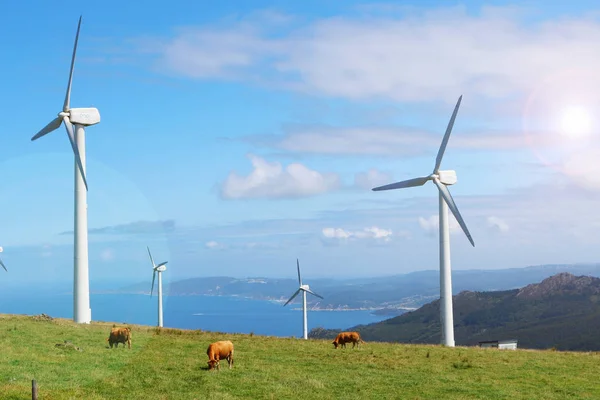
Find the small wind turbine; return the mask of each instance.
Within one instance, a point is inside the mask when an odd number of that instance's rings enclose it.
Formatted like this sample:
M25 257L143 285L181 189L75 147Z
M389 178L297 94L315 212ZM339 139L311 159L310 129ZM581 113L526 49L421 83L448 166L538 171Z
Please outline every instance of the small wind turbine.
M454 334L452 300L451 266L448 217L448 207L450 209L472 245L474 246L474 242L462 217L447 187L457 182L457 176L455 170L440 171L439 169L462 98L462 94L458 100L448 125L438 153L433 171L430 175L399 182L379 187L373 188L372 191L378 191L412 187L424 185L427 181L432 180L439 190L439 235L440 257L440 307L442 331L442 343L450 347L455 347Z
M161 275L166 269L166 265L168 261L163 262L158 265L155 265L153 258L149 249L149 247L147 247L150 258L153 268L153 276L151 292L151 296L152 296L156 273L158 273L158 326L163 328L163 316L162 295L162 279Z
M2 266L3 267L6 272L7 270L7 269L5 265L4 264L0 258L0 266ZM0 253L3 252L3 248L1 246L0 249Z
M70 100L73 72L81 21L80 16L72 56L68 85L62 110L55 119L50 122L31 139L33 141L57 129L63 122L75 157L75 196L74 203L75 207L74 220L74 313L73 318L76 323L91 323L91 314L89 294L88 236L87 205L87 193L88 187L85 172L85 127L100 123L100 115L97 108L70 108Z
M323 297L310 290L309 285L302 285L298 258L297 260L297 268L298 274L299 288L292 296L284 305L285 307L289 303L302 291L303 297L303 337L306 341L308 332L307 331L307 311L306 292L310 293L315 296L323 299Z

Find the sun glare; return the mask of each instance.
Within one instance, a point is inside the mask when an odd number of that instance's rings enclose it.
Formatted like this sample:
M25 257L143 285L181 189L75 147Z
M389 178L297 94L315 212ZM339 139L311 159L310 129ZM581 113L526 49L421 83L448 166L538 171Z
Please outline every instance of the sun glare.
M592 123L590 116L586 110L580 107L570 107L565 109L562 115L561 124L561 132L567 136L575 138L587 136L590 132Z

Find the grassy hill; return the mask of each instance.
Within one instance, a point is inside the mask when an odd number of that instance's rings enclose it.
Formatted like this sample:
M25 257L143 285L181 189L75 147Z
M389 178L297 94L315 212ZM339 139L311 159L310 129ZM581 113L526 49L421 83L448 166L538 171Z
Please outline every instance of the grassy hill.
M539 349L546 349L554 347L560 350L600 351L600 278L561 273L548 278L537 284L532 284L520 289L492 292L479 292L465 291L453 297L455 340L458 345L476 345L479 341L517 339L520 347ZM430 344L439 343L441 329L440 322L439 299L415 311L377 323L353 327L348 329L359 331L366 340ZM336 332L321 329L311 331L311 337L332 337Z
M308 340L168 329L160 329L132 325L132 348L108 349L106 339L112 323L93 322L89 325L77 325L69 320L0 314L0 398L5 399L31 399L31 379L37 379L40 399L263 399L512 399L600 399L600 386L597 381L600 370L600 354L526 350L508 351L473 348L446 348L435 345L409 345L369 342L359 349L334 349L329 340ZM235 346L235 366L231 371L225 367L216 372L206 370L206 348L211 341L231 339ZM82 350L71 346L55 346L67 340Z

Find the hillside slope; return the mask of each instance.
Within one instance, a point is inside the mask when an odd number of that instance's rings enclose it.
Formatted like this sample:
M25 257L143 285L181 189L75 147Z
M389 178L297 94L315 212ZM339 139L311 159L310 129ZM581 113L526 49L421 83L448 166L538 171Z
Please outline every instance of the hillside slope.
M38 381L40 399L149 399L294 399L306 397L313 399L470 399L530 399L600 398L600 386L596 383L600 371L600 355L596 353L575 353L544 351L502 351L487 349L377 343L367 343L359 349L333 349L329 341L293 339L152 328L132 325L132 349L125 348L107 349L106 340L112 323L95 322L89 325L78 325L66 320L22 316L0 315L0 393L2 399L31 399L31 379ZM231 339L235 346L233 370L223 367L219 372L206 371L206 348L211 341ZM65 340L70 341L74 346L63 346Z
M457 345L475 345L480 341L514 339L519 340L519 347L541 349L554 347L561 350L587 350L600 351L600 278L582 276L578 277L568 273L560 273L544 280L538 284L532 284L520 289L492 292L479 292L465 291L453 297L454 307L455 340ZM440 344L440 324L439 299L415 311L377 323L349 328L359 331L366 340L370 340L412 343ZM312 331L312 337L331 337L336 331Z

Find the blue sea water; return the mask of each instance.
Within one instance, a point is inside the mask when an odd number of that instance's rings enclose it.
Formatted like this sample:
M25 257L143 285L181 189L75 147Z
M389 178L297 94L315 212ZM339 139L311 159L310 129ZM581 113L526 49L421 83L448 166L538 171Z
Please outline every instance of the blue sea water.
M201 296L163 296L163 315L165 327L189 329L198 329L230 333L249 333L285 337L302 335L302 313L301 304L292 303L284 307L279 303L235 297ZM108 321L155 326L157 322L157 297L139 294L91 294L92 321ZM0 313L36 315L44 313L53 317L72 318L73 297L71 293L62 294L50 293L6 293L0 293ZM317 327L345 329L355 325L377 322L390 317L373 315L368 311L330 311L308 310L308 330Z

